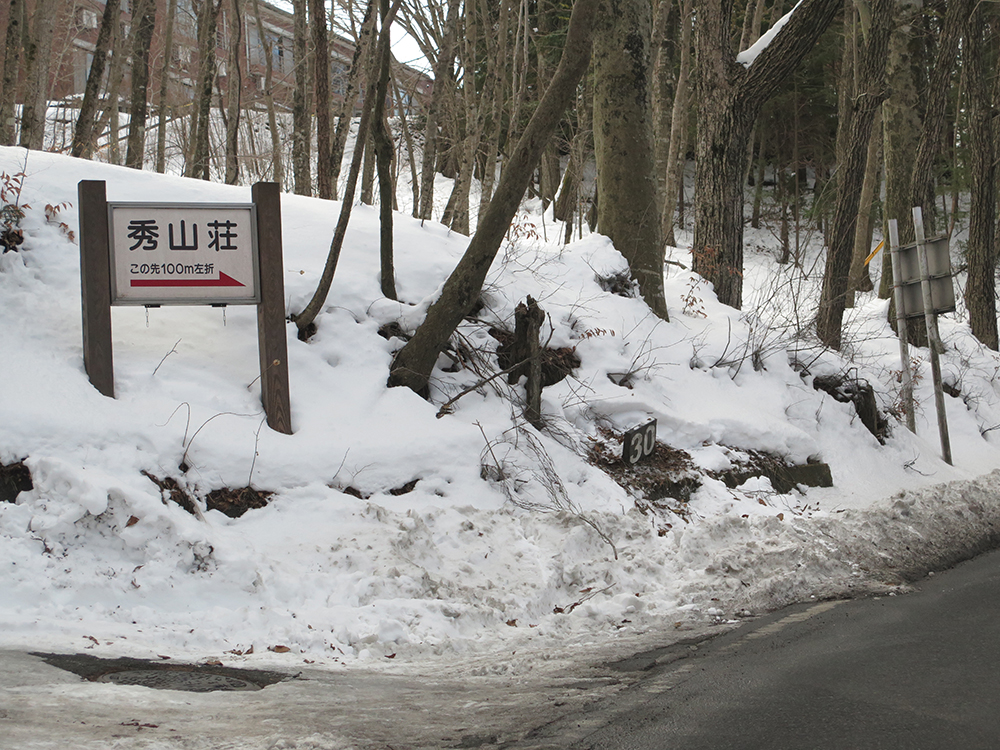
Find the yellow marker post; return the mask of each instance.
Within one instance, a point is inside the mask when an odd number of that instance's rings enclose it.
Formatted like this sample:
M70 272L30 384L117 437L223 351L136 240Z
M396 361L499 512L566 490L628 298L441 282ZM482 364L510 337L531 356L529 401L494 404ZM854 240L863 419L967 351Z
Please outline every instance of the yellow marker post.
M868 266L871 261L878 253L883 247L885 243L884 238L878 245L864 261L864 265Z

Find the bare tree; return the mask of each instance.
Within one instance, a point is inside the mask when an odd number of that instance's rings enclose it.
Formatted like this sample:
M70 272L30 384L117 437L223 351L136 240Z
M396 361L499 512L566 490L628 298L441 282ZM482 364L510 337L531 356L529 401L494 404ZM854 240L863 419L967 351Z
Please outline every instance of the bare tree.
M543 151L567 108L574 100L578 84L589 64L593 33L601 0L575 0L560 63L501 174L495 194L462 258L445 283L441 293L412 338L397 354L391 366L388 384L392 386L406 386L420 394L428 394L430 376L436 359L461 321L479 298L486 275L518 208Z
M336 200L339 192L338 184L342 161L350 131L352 118L370 56L377 15L376 10L376 0L369 0L366 12L356 39L354 52L331 150L330 162L331 170L332 198ZM359 139L356 143L355 150L361 149L363 141Z
M312 34L314 65L314 93L316 117L317 146L316 165L318 197L329 200L333 195L330 162L331 155L330 90L330 55L325 0L309 0Z
M5 52L2 85L0 92L0 145L14 145L15 141L14 122L15 124L14 109L17 95L23 27L26 23L26 11L25 0L9 0L8 21L5 38Z
M664 241L666 245L675 246L674 221L676 210L678 192L682 189L683 171L685 159L684 148L687 142L690 94L689 78L692 65L691 58L691 42L693 23L693 0L681 0L682 7L680 14L681 31L679 64L670 124L669 138L665 164L663 223Z
M228 34L228 48L226 72L227 82L226 86L225 147L225 183L230 184L238 184L240 170L239 163L239 129L241 114L242 82L242 72L240 64L241 51L243 40L243 12L241 0L230 0L230 7L226 15Z
M166 16L164 32L163 57L160 72L160 80L157 115L156 171L162 174L165 170L166 164L166 136L169 107L168 103L169 91L169 85L172 67L174 27L178 0L166 0Z
M380 0L380 12L382 20L380 35L385 37L387 41L379 44L378 52L380 56L376 61L378 65L377 83L373 105L372 142L375 152L378 174L380 201L380 284L383 295L390 299L397 299L394 270L393 243L393 211L394 187L390 169L394 149L385 116L385 104L388 94L390 75L391 51L389 43L390 29L386 21L390 9L389 0Z
M136 169L142 169L144 161L149 77L149 58L151 42L155 25L156 6L154 0L139 0L134 7L131 79L131 94L129 108L129 127L127 139L126 166Z
M663 286L664 248L661 239L661 206L654 169L650 43L652 24L649 0L604 0L594 40L594 138L597 166L598 230L609 237L627 261L644 299L654 313L664 319L668 318Z
M119 0L107 0L97 38L80 108L75 127L71 152L74 157L91 158L96 138L94 126L100 98L100 91L108 54L119 22L120 6ZM6 81L3 90L7 91ZM18 3L24 0L13 0Z
M420 47L432 62L434 82L426 116L426 120L420 190L420 202L419 219L431 220L433 212L434 178L437 154L439 120L442 114L446 97L452 95L454 76L454 55L459 19L460 0L448 0L447 15L438 31L441 42L437 50L425 41ZM431 36L428 30L423 39L427 39Z
M293 122L292 143L292 166L295 194L312 195L312 182L310 165L311 157L312 125L308 105L308 94L309 84L307 0L292 0L294 19L294 70L295 80L292 109Z
M315 319L325 303L336 271L350 217L362 159L363 150L356 145L353 155L340 213L324 269L317 287L310 301L301 312L291 316L298 329L300 338L307 339L314 326ZM373 76L369 80L364 101L358 136L359 141L363 140L369 132L376 96L377 77ZM401 0L394 0L383 20L382 29L375 52L375 59L381 59L389 45L389 37L388 30L398 11Z
M191 140L193 149L187 172L187 176L208 180L210 176L210 114L216 70L216 45L217 23L222 0L203 0L198 17L198 34L199 54L197 84L192 114L192 131Z
M838 187L831 243L828 251L817 323L817 334L822 342L834 349L840 349L843 317L861 192L868 159L868 146L876 113L888 94L885 78L885 58L892 26L892 0L872 0L870 7L871 22L862 46L858 86L847 128L844 162L839 165Z
M968 22L963 58L966 65L969 114L968 130L971 174L971 192L968 246L967 250L968 278L965 295L973 335L986 346L998 350L995 271L997 254L994 245L996 221L996 118L984 63L987 56L988 42L996 46L997 32L987 21L991 13L981 4L977 4ZM997 24L995 14L991 20Z
M263 48L265 65L264 92L265 103L268 119L268 126L271 138L271 148L272 180L280 185L284 183L284 172L281 151L282 147L280 134L278 129L275 104L273 94L273 46L265 31L260 11L260 0L253 0L253 11L259 40Z
M57 0L37 0L31 24L31 31L25 28L24 51L24 76L25 82L21 121L20 146L31 149L42 149L44 145L45 124L48 99L50 67L54 30L59 7Z

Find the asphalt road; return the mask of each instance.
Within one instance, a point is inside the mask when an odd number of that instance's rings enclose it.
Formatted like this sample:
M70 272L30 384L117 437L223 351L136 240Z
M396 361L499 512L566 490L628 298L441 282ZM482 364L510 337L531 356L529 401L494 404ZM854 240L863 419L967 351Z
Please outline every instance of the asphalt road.
M713 639L642 654L617 665L620 670L643 672L643 678L623 692L582 712L537 729L515 747L605 750L850 749L967 750L1000 748L1000 553L993 552L918 582L916 592L898 596L798 605Z

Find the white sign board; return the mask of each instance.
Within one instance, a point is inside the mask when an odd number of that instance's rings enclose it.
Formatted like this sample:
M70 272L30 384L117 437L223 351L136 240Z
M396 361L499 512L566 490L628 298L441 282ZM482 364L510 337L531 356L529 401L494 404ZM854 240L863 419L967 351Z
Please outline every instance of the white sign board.
M259 293L254 204L179 204L109 203L109 218L112 282L111 304L116 305L140 305L259 304Z

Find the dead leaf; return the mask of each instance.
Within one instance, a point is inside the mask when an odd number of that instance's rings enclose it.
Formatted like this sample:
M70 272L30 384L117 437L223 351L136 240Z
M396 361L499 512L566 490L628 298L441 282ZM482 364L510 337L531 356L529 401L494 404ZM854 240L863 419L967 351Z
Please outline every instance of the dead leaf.
M513 627L517 627L517 620L515 619L510 619L505 623L509 626Z
M779 521L783 521L784 515L783 513L779 513L778 515L777 513L777 518Z
M203 661L204 665L211 666L223 666L223 662L217 659L209 659L204 662Z
M130 527L138 523L140 519L136 516L132 515L126 523L126 527Z
M291 649L284 645L277 645L269 647L268 646L268 650L275 653L287 653L291 651Z
M388 654L384 657L388 659L393 659L396 657L396 653L391 653L393 654Z
M99 641L95 637L87 635L88 636L84 636L85 639L92 641L93 644L98 645L99 645Z

